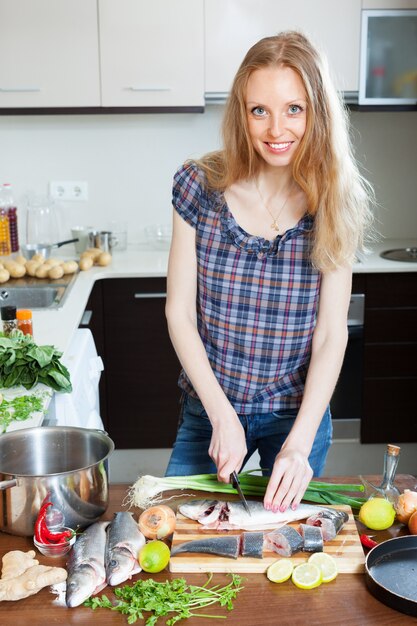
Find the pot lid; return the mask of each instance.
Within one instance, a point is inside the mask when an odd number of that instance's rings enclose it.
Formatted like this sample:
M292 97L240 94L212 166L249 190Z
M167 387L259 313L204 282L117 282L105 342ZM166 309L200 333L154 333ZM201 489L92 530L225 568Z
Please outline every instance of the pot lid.
M381 257L389 260L407 262L417 262L417 247L408 247L406 248L402 248L383 251L380 255Z

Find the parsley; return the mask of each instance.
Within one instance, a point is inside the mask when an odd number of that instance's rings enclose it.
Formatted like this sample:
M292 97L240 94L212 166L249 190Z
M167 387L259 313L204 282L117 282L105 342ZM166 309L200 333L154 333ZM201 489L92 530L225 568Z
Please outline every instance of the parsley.
M233 573L231 583L222 587L220 585L208 586L212 579L212 574L210 574L204 586L188 585L183 577L160 583L151 579L139 580L133 584L115 588L114 592L118 600L114 605L104 593L101 597L92 597L83 604L93 609L100 608L107 608L121 613L128 616L128 623L133 624L139 619L146 619L145 626L155 626L159 618L174 613L166 622L166 626L172 626L183 619L191 617L201 617L226 619L225 615L211 615L194 612L214 604L224 606L229 610L233 610L233 601L242 588L242 577ZM145 618L144 613L152 613L149 617Z
M3 399L0 405L0 432L5 432L12 421L23 421L29 418L33 412L35 412L43 410L43 396L46 394L33 394L31 395L25 395L13 398L9 400L3 398Z

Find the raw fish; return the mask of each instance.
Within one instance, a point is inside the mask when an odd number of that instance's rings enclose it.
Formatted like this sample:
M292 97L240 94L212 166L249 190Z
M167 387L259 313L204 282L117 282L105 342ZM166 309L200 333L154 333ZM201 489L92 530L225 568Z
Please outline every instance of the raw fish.
M263 554L264 536L263 532L243 532L241 539L241 556L251 557L258 558L262 558Z
M137 573L141 571L137 558L139 551L145 544L146 541L144 536L139 529L130 512L117 512L114 516L114 518L107 533L107 541L105 555L105 561L106 579L108 584L114 586L120 584Z
M202 523L203 529L228 530L240 529L247 530L275 529L292 521L304 519L323 510L323 507L301 503L295 510L289 508L284 512L274 512L265 509L262 502L251 500L247 501L251 512L250 516L246 511L242 503L238 501L231 502L207 500L193 500L179 506L179 510L184 516Z
M322 528L323 537L324 541L328 541L334 539L337 534L339 533L343 526L348 520L348 515L346 512L332 509L327 509L310 516L306 521L306 525L316 526Z
M307 552L319 552L323 551L323 536L322 531L320 527L311 526L306 524L300 524L300 532L303 538L304 543L303 550Z
M209 538L191 541L183 543L171 550L171 556L187 552L214 554L237 559L239 554L240 544L240 535L229 535L227 536Z
M290 557L295 553L303 549L304 542L302 536L292 527L286 525L265 535L266 545L275 552L284 557Z

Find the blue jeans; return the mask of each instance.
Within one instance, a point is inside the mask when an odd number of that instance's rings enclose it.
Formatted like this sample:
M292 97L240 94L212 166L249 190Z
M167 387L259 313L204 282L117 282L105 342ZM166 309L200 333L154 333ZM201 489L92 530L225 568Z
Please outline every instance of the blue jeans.
M177 436L165 476L186 475L217 472L216 466L208 454L208 450L212 434L212 427L202 403L184 392ZM243 464L242 468L255 451L259 451L261 469L265 469L264 475L270 475L277 455L294 423L297 413L296 408L268 413L245 415L238 416L245 431L248 451ZM328 406L319 427L309 457L309 462L316 477L320 476L324 469L326 458L332 439L332 427L330 410Z

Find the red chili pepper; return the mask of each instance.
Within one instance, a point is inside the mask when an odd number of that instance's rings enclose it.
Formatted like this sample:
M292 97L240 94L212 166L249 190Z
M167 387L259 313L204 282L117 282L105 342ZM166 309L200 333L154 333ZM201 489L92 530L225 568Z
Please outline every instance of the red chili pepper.
M365 534L361 534L360 536L360 540L363 546L367 547L368 548L372 548L379 544L377 542L371 538L371 536Z
M43 543L52 543L56 544L58 543L62 543L71 539L74 534L72 530L66 530L61 532L55 533L50 530L46 524L45 518L43 520L41 526L41 534Z
M47 510L49 506L52 506L52 502L44 502L41 507L38 514L37 518L35 522L34 532L36 541L43 543L43 526L46 525L45 520Z

